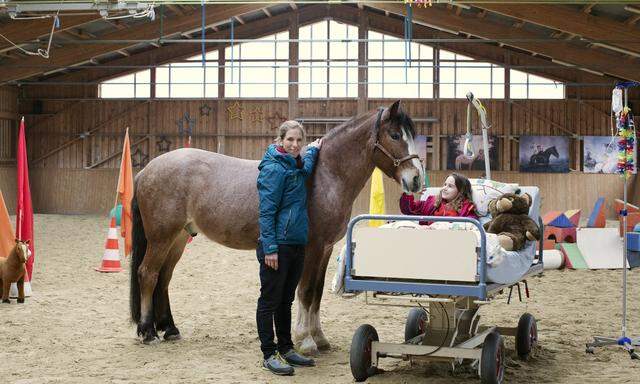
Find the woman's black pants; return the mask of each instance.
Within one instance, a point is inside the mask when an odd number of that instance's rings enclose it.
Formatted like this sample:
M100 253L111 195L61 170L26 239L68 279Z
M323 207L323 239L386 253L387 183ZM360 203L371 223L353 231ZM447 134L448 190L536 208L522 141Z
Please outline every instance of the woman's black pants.
M304 245L278 245L278 269L275 270L265 264L265 257L261 243L259 243L256 251L260 267L259 273L261 285L260 296L258 300L256 317L258 333L265 360L278 351L283 354L287 352L294 346L291 337L291 309L298 283L301 277L304 264ZM274 322L277 339L277 346L274 342Z

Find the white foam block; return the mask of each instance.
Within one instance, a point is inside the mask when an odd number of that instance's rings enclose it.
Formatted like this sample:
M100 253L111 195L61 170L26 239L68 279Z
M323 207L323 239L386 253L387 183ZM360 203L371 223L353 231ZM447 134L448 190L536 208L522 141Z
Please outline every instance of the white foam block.
M619 234L619 228L577 228L577 245L589 269L618 269L623 267L623 241Z

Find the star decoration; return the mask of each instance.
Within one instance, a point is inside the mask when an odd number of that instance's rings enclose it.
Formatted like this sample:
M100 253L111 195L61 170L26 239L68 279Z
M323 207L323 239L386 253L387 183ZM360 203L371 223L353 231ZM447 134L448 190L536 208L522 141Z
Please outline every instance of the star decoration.
M200 116L209 116L212 109L208 104L204 104L199 108L200 114Z
M194 126L196 121L196 119L191 117L189 113L190 112L185 112L182 118L178 120L176 120L176 123L178 127L178 131L180 135L185 135L185 134L189 136L192 135ZM185 122L186 124L186 129L185 126Z
M131 154L132 162L132 166L135 167L144 167L148 161L148 154L146 154L142 151L141 151L139 147L136 147L136 150Z
M160 140L157 140L156 143L157 151L160 153L164 153L169 151L171 146L171 141L167 140L166 136L160 136Z
M263 107L259 106L261 107L257 107L251 111L250 112L250 116L251 122L257 123L258 122L263 122L264 118Z
M280 112L276 112L275 114L271 116L266 119L271 125L277 127L284 122L287 121L287 117L281 115Z
M235 120L233 119L243 120L244 116L244 108L241 107L238 101L235 102L235 103L228 107L227 106L228 116L229 120Z

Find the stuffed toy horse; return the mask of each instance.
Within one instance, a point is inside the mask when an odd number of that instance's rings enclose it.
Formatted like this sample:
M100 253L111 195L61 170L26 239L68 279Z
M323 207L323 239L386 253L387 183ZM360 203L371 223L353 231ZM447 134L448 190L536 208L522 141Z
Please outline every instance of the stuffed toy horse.
M0 257L0 287L2 290L2 303L10 303L9 296L11 283L17 283L18 291L18 303L24 303L25 298L24 291L24 278L26 274L26 262L28 258L29 250L29 240L23 241L16 239L16 245L7 258Z

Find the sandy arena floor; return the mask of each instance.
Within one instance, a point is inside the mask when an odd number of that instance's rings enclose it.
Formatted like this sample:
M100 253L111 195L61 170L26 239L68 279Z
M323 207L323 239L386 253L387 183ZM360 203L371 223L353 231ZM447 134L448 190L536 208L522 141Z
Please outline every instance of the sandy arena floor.
M256 259L253 252L231 250L199 237L190 245L175 271L170 292L175 320L184 338L180 341L144 347L136 338L134 326L129 323L128 305L129 273L103 274L94 271L102 256L108 224L106 217L83 216L36 215L36 265L33 284L34 294L24 305L0 304L0 383L203 383L348 383L352 382L348 353L353 332L363 322L375 326L382 341L397 342L402 340L406 309L365 306L362 298L346 300L334 296L325 289L321 314L324 330L333 348L317 358L317 368L297 369L295 377L280 378L261 370L259 344L255 327L255 309L259 288ZM615 348L598 349L595 355L585 355L583 346L594 335L619 335L621 316L621 271L553 271L530 281L531 298L527 304L517 302L507 305L505 296L484 308L482 324L515 325L521 313L529 311L539 319L540 349L532 363L519 362L513 351L514 339L506 338L508 351L506 383L640 383L640 361L631 361L626 353ZM382 359L382 366L387 372L369 379L370 383L479 383L477 376L469 369L452 374L447 365L422 364L411 367L408 362ZM629 335L640 335L640 268L629 273ZM326 280L328 287L336 265L331 262Z

